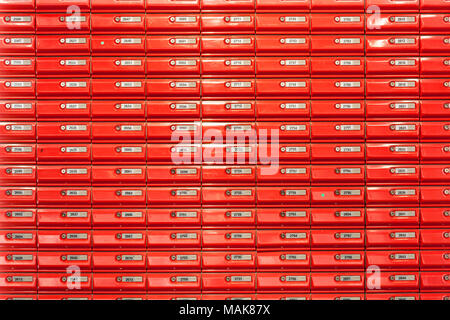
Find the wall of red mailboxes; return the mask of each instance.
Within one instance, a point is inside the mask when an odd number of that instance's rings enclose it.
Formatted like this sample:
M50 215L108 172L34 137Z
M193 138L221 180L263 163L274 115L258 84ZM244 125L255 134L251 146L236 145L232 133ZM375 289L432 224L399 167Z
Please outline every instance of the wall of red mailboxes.
M0 299L446 299L450 299L450 58L450 1L439 0L1 0L0 5Z

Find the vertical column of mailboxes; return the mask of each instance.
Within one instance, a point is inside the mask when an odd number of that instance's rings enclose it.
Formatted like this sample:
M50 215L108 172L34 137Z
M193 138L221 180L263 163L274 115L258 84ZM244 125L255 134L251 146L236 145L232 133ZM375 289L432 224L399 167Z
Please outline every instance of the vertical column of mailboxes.
M309 299L310 285L310 120L310 53L310 1L293 2L275 1L256 1L256 117L259 140L258 151L257 182L257 299Z
M36 130L35 107L35 36L34 28L35 22L34 5L30 2L0 3L0 118L0 182L0 288L1 298L11 298L35 297L37 288L36 277L37 266L36 261L36 187L35 183L36 171L36 145L35 134Z
M365 232L364 227L365 143L364 102L365 87L364 70L364 1L343 2L339 1L312 1L311 26L311 197L311 283L312 299L353 299L357 300L364 299L364 254Z
M37 161L37 209L38 233L37 240L39 251L37 255L38 267L38 290L40 299L58 299L72 297L89 298L91 291L91 211L91 134L90 103L91 91L90 68L90 22L89 5L87 1L77 4L78 15L72 15L68 12L66 4L61 2L36 1L36 115L37 119L36 132L37 145L36 149Z
M128 297L144 300L147 288L146 267L147 234L146 229L146 182L147 178L146 155L146 81L145 38L146 23L145 4L143 0L117 1L91 0L92 82L92 263L93 274L92 285L94 299L119 299Z
M420 192L419 183L420 164L419 157L420 126L419 117L420 104L419 99L419 1L367 1L366 6L367 13L366 26L366 139L366 261L367 274L366 295L367 299L418 299L419 283L419 196Z
M421 166L420 171L421 187L420 206L421 204L420 224L420 299L450 300L450 276L450 253L449 249L450 239L450 213L448 209L450 193L449 184L449 155L450 147L449 143L450 131L450 79L450 39L449 35L450 27L450 6L442 1L421 0L420 33L420 61L421 131L420 139L421 143Z
M148 285L149 299L176 299L180 298L201 299L201 245L202 241L201 224L201 129L200 112L201 108L200 91L200 24L200 1L190 1L175 3L168 1L152 1L147 4L147 79L148 129L147 167L148 191Z
M255 35L254 0L229 1L203 0L201 21L202 27L202 119L203 135L202 200L202 226L203 230L202 251L202 285L203 299L255 299L256 239L255 223L256 187L256 151L257 141L255 119Z

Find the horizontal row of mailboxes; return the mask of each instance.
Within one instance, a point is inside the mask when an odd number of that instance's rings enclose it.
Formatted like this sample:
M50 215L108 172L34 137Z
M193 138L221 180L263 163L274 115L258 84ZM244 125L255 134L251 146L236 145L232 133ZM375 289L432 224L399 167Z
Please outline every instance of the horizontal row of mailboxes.
M73 100L68 100L0 100L0 116L4 121L8 119L44 120L55 119L83 119L103 120L107 119L160 121L164 119L170 121L188 121L192 119L226 119L232 121L239 121L243 119L273 120L320 119L372 119L398 119L402 121L416 119L437 119L441 121L450 117L450 100L310 100L229 100L225 101L207 100L180 100L137 100Z
M398 249L413 248L417 249L448 248L450 241L450 229L432 229L428 228L414 229L409 228L391 229L284 229L274 230L259 229L225 230L200 229L140 230L132 229L98 230L61 229L53 230L0 230L0 248L4 248L9 251L15 249L58 249L69 248L78 250L91 248L112 250L143 249L147 248L159 250L192 249L212 250L227 249L257 249L265 250L300 249L310 248L315 249L340 248L355 249L370 249L393 248ZM439 258L448 266L448 254Z
M100 141L139 141L168 142L178 141L197 142L213 142L218 143L216 139L230 144L236 141L243 143L247 141L258 141L262 143L276 139L280 141L354 140L365 141L419 141L447 141L450 137L450 121L444 122L421 122L415 121L393 122L361 122L351 122L333 121L323 122L317 121L307 122L162 122L40 122L0 122L0 141L4 142L25 141Z
M450 58L446 57L313 57L217 57L146 57L48 57L0 57L0 75L7 77L88 77L92 75L96 77L139 77L141 81L146 76L152 78L177 77L237 77L280 77L284 78L288 76L300 77L304 76L321 77L393 77L430 77L450 76Z
M329 99L335 97L360 99L365 97L384 99L388 98L413 99L421 97L426 98L447 98L450 94L450 78L384 78L380 79L346 78L321 79L297 78L267 79L263 78L225 79L136 79L129 78L111 79L92 79L88 78L74 79L38 79L30 78L24 79L16 78L6 79L2 78L0 82L0 95L4 98L20 98L29 99L34 97L52 99L62 98L81 99L90 97L108 99L113 97L125 99L160 98L191 98L195 99L200 97L226 99L230 97L241 98L316 98Z
M89 206L94 205L113 207L118 205L143 206L147 205L162 206L187 206L204 205L253 206L257 204L263 206L294 206L310 204L317 206L323 205L350 206L372 205L376 206L403 205L448 205L450 201L450 187L446 186L395 186L348 186L340 187L318 186L293 186L285 187L275 186L253 187L242 186L224 187L191 187L171 186L161 187L157 186L121 187L96 187L74 186L54 187L40 186L42 187L0 186L0 205L10 207L45 205Z
M449 251L437 250L396 250L368 250L298 251L287 250L271 251L183 251L75 251L66 250L52 251L16 251L0 252L0 270L4 272L37 271L65 271L71 266L77 265L82 271L144 271L155 272L181 270L199 270L206 271L229 270L277 271L282 270L366 270L370 272L370 268L377 266L379 271L396 270L426 271L448 269L450 265Z
M146 9L150 12L159 10L176 11L190 11L227 10L249 11L260 10L283 11L299 10L302 11L333 11L338 10L363 12L366 8L370 14L371 6L376 5L382 9L388 11L411 11L444 10L448 9L448 5L445 0L417 0L403 1L397 0L393 1L387 0L358 0L350 1L328 0L299 0L295 1L271 0L236 0L232 1L222 0L184 0L175 2L168 0L129 0L125 2L118 0L5 0L0 7L0 11L34 11L34 10L46 12L51 11L65 11L69 5L77 5L81 11L104 12L112 11L131 12L140 12Z
M257 231L253 229L235 230L188 229L152 230L121 229L111 230L81 230L77 229L55 230L17 230L13 229L0 231L0 247L12 249L42 248L59 249L63 248L84 249L92 248L99 249L121 249L140 248L171 249L184 248L188 249L253 248L269 249L294 248L361 248L418 248L447 247L450 241L449 229L431 229L427 228L415 229L408 228L396 229L311 229L285 229L271 230L261 229Z
M284 163L307 163L311 162L326 163L359 163L363 162L384 163L394 162L403 163L426 161L441 163L448 163L450 156L450 145L446 143L331 143L288 143L280 142L280 144L249 144L245 145L207 144L132 144L109 144L91 143L72 144L64 143L46 144L40 143L0 144L0 157L2 163L34 163L38 162L55 163L65 162L70 163L111 163L124 162L141 164L145 162L159 164L225 164L273 164L277 162Z
M177 294L172 294L168 293L162 294L109 294L105 293L95 294L88 293L68 294L54 294L48 293L38 294L11 292L6 294L0 295L0 300L9 300L13 301L28 300L120 300L124 301L129 300L133 301L138 300L151 300L155 301L162 300L229 300L319 300L323 301L328 300L392 300L404 301L419 300L450 300L450 294L437 292L412 292L390 293L337 293L331 291L327 293L302 293L298 294L294 293L277 294L265 293L228 293L230 292L219 294L215 293Z
M171 300L266 300L360 300L423 300L450 300L450 293L427 292L377 293L336 293L332 291L327 293L276 294L264 293L251 294L233 293L215 294L211 293L199 294L136 294L89 294L53 294L49 293L45 294L29 294L12 293L0 295L0 300L74 300Z
M112 228L121 229L125 228L132 229L159 228L163 229L172 228L239 228L248 228L252 227L265 228L281 227L322 228L326 229L335 227L360 228L365 226L369 228L388 228L397 226L404 228L426 228L450 226L450 211L445 208L412 207L398 208L308 208L259 208L191 208L181 209L151 208L145 209L133 208L129 209L119 208L94 208L80 209L74 208L56 209L50 208L10 209L0 209L0 222L3 228L11 229L48 228L95 228L99 229Z
M293 272L253 273L249 272L243 273L181 273L177 272L157 273L82 273L75 275L64 273L0 273L0 290L5 291L65 291L70 292L93 291L178 291L238 291L283 291L292 292L337 290L347 292L368 290L374 292L378 292L397 290L422 290L437 291L450 289L450 277L449 272L433 272L382 272L378 274L377 283L373 285L370 274L366 276L364 272L329 272L317 273Z
M53 56L68 55L124 55L128 56L133 55L185 55L213 54L220 55L241 55L250 54L285 55L289 54L300 55L321 55L325 56L342 55L386 55L390 56L419 55L447 55L450 51L450 37L446 35L303 35L226 35L221 36L207 35L202 36L180 35L156 35L152 36L138 35L79 35L75 34L63 35L12 35L2 34L0 38L0 49L3 56L12 54L21 55L49 55Z
M450 167L445 164L365 164L352 165L338 164L332 165L302 164L280 165L274 168L269 165L202 165L94 165L89 164L69 165L2 165L0 167L0 179L3 185L58 185L116 185L128 186L163 185L191 186L196 185L228 185L281 184L285 185L304 184L320 185L325 184L351 185L366 184L381 184L385 185L400 184L405 185L446 183L450 183Z
M18 15L7 13L0 13L0 33L57 33L61 32L74 33L106 33L110 34L125 33L160 33L164 34L183 33L224 33L228 34L245 33L276 33L280 32L293 33L365 33L377 33L396 32L412 34L417 33L437 33L450 31L450 16L446 14L430 14L380 13L375 20L372 15L341 13L328 14L304 13L248 14L250 13L194 14L131 14L127 13L105 14L95 14L83 13L75 16L68 14L24 14Z

